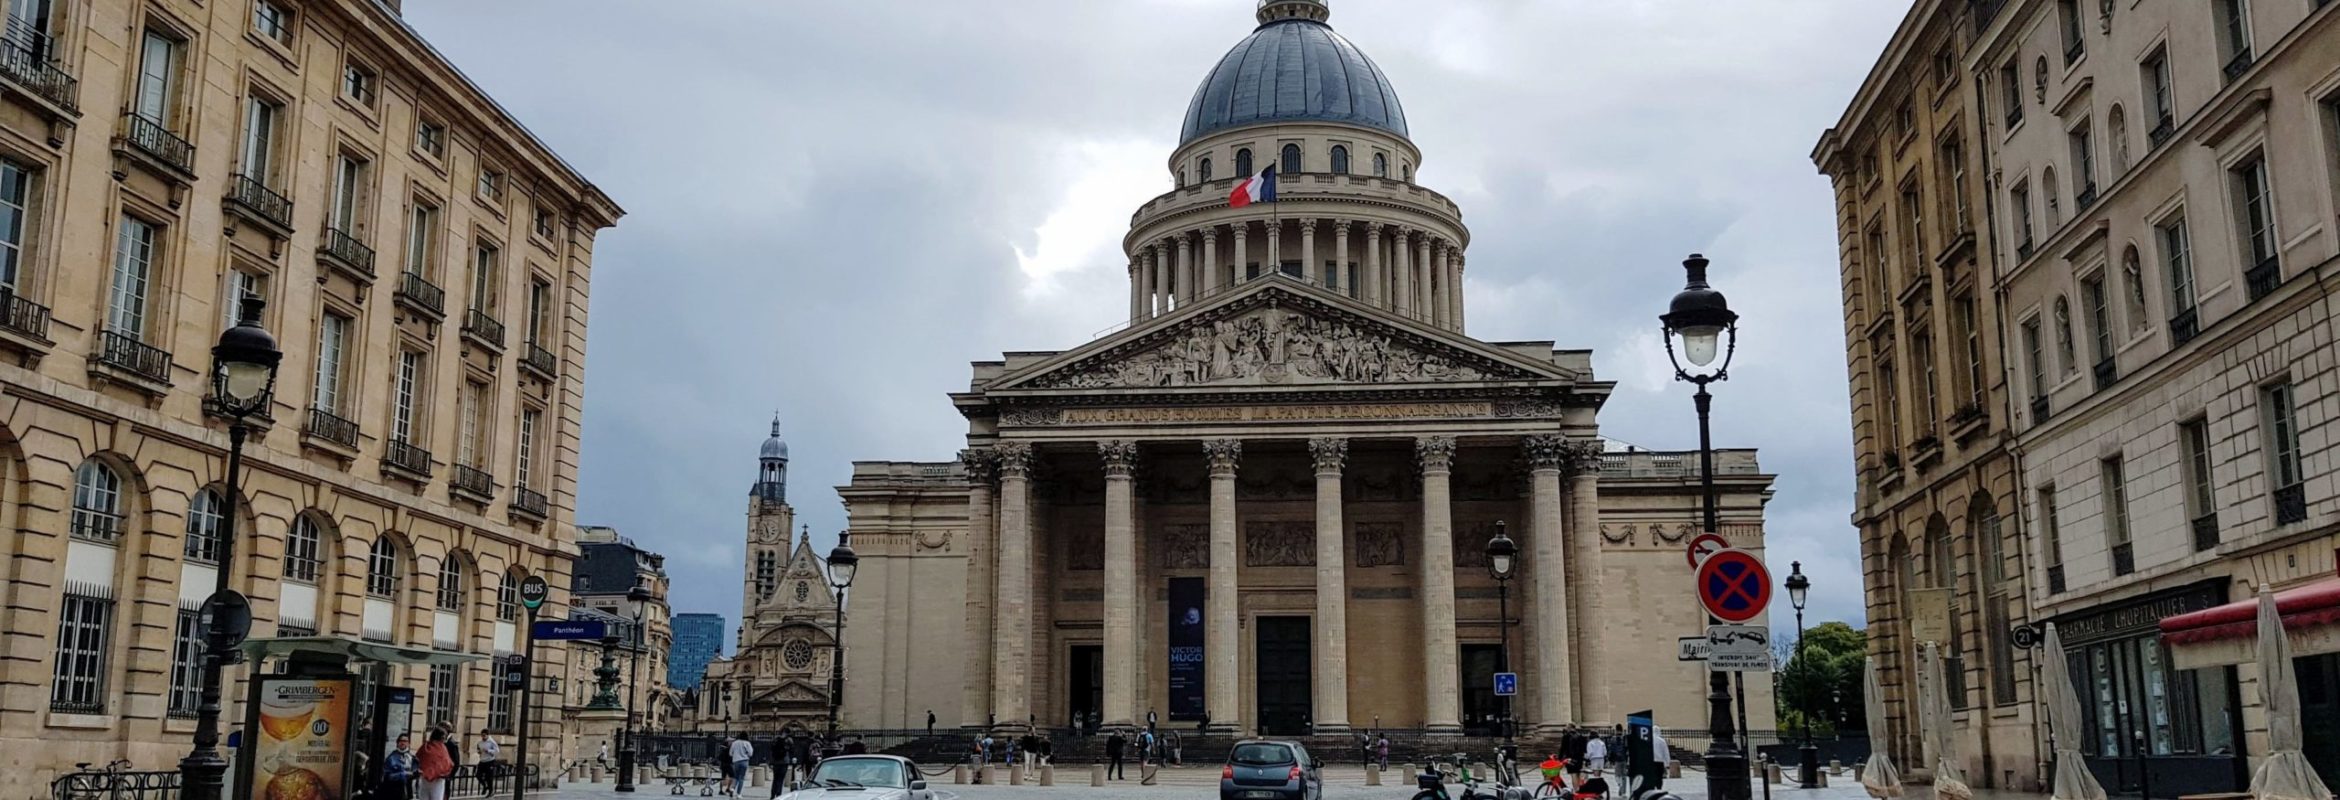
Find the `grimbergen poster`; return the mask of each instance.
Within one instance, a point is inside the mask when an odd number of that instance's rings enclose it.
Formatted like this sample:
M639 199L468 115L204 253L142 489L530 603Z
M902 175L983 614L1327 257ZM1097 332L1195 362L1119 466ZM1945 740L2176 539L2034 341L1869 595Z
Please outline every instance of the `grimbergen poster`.
M353 683L348 679L262 676L257 707L258 735L246 738L246 754L254 767L248 800L343 800L350 750Z

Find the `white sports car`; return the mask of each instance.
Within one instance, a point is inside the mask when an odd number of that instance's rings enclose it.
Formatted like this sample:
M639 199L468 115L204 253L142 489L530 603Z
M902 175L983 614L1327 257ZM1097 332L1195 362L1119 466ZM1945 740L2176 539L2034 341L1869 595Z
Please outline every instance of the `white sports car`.
M901 757L886 755L854 755L834 757L821 761L814 770L812 777L803 787L781 796L781 800L934 800L934 795L912 761Z

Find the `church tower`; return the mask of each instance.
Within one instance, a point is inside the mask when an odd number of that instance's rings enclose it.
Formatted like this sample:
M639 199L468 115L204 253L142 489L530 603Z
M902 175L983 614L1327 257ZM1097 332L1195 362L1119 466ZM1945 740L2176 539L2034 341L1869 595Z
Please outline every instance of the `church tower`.
M759 611L771 606L779 596L782 573L790 558L791 532L794 527L794 511L785 498L789 449L781 434L777 414L772 422L770 435L761 445L757 481L752 485L748 516L747 554L740 641L743 646L749 642L748 632L755 627Z

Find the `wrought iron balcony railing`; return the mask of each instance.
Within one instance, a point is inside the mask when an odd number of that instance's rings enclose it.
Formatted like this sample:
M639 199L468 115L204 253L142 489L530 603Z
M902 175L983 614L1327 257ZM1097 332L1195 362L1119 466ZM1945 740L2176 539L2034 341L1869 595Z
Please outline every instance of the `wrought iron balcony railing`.
M535 371L549 380L557 375L557 357L550 351L531 341L524 346L521 361L521 366Z
M2149 142L2151 147L2157 148L2168 140L2174 133L2174 119L2164 116L2159 119L2156 125L2148 134Z
M51 313L47 307L23 298L8 287L0 286L0 329L6 329L43 342L48 342L48 331Z
M2198 308L2186 308L2170 320L2170 329L2173 347L2185 345L2200 334Z
M2108 388L2118 381L2119 375L2116 360L2112 357L2108 356L2097 361L2093 366L2093 375L2096 391L2102 391Z
M136 113L126 114L125 139L129 145L148 156L186 175L193 175L194 145L174 133L161 123Z
M481 309L475 308L468 310L462 327L463 333L500 350L505 344L505 325Z
M141 341L135 337L110 330L100 331L100 346L94 357L98 362L159 384L168 384L171 364L171 354Z
M432 474L431 452L406 441L394 439L386 443L383 458L385 464L426 478Z
M417 309L437 317L444 317L444 290L417 273L405 271L401 277L399 285L395 293L397 299Z
M455 490L469 493L481 497L493 497L495 490L495 483L492 475L484 470L461 464L455 464L451 470L450 487Z
M356 423L341 417L325 409L311 408L305 431L310 435L352 449L357 447L360 429Z
M2098 198L2098 187L2095 182L2091 181L2084 185L2075 198L2075 213L2084 211L2093 205Z
M2029 403L2030 419L2033 426L2043 423L2051 413L2049 396L2041 394L2031 398Z
M2046 571L2047 575L2048 588L2049 594L2059 594L2068 590L2063 566L2059 564L2048 567Z
M340 228L334 227L327 229L320 252L337 262L355 276L370 283L376 276L374 265L376 255L375 250Z
M2191 519L2194 548L2197 552L2209 550L2220 544L2221 538L2217 515L2215 511Z
M2307 517L2303 483L2295 483L2289 486L2277 488L2273 493L2276 521L2278 525L2291 524L2305 521Z
M2112 568L2114 576L2123 576L2133 573L2135 569L2133 544L2126 542L2114 545L2111 549Z
M2280 256L2270 255L2246 271L2245 275L2249 300L2255 302L2274 292L2281 285Z
M2255 54L2251 49L2246 47L2237 52L2223 67L2223 74L2226 81L2231 82L2239 78L2255 64Z
M268 187L263 181L245 174L237 174L231 181L228 200L281 230L292 230L293 204L288 198Z
M510 505L512 511L542 519L548 516L548 500L545 495L524 487L515 487Z
M69 114L77 114L78 83L76 78L63 70L49 58L46 35L33 32L42 44L34 47L19 39L12 30L10 36L0 44L0 75L24 88L31 93L54 104ZM11 28L17 27L12 19Z

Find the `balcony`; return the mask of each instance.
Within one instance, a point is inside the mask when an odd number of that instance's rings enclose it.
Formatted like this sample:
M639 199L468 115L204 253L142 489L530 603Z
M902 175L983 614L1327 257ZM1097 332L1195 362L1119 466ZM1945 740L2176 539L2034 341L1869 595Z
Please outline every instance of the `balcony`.
M2085 55L2085 40L2076 35L2067 43L2064 53L2064 66L2070 66L2076 63Z
M2304 496L2304 483L2295 483L2291 485L2276 489L2273 494L2276 522L2279 525L2293 524L2305 521L2307 517L2306 504Z
M37 32L25 31L32 37L39 37L28 43L13 30L7 40L0 42L0 75L33 95L54 105L66 115L78 115L77 101L78 85L77 79L59 68L47 55L49 38ZM10 24L13 29L21 26L12 18Z
M524 345L520 362L521 366L537 374L548 381L557 377L558 359L552 352L531 341Z
M467 337L490 349L501 351L505 345L505 326L482 309L474 308L467 311L462 327L462 333Z
M2050 415L2050 402L2048 396L2041 394L2031 398L2029 406L2031 424L2036 425L2042 424Z
M171 131L161 123L134 113L125 114L123 140L132 153L158 166L170 171L183 180L192 180L193 174L194 145Z
M99 332L99 348L90 356L93 366L117 371L160 388L168 387L172 362L170 353L142 342L136 337L109 330Z
M2246 47L2239 50L2223 67L2223 74L2226 81L2231 82L2237 80L2255 64L2255 55L2250 48Z
M0 285L0 329L32 339L44 344L51 343L48 334L51 313L47 307L23 298L7 287Z
M2063 566L2059 564L2050 566L2046 570L2049 594L2059 594L2068 590Z
M400 282L394 294L396 301L435 320L444 319L444 290L417 273L407 272L401 274Z
M272 234L280 238L288 236L292 232L293 204L289 199L269 188L262 180L239 173L231 181L227 199L230 209L270 230Z
M2098 186L2091 180L2082 187L2075 197L2075 214L2085 212L2098 198Z
M545 495L524 487L515 487L509 510L515 515L531 517L539 521L548 518L549 504Z
M2020 101L2011 105L2005 116L2005 128L2011 130L2020 125L2024 119L2024 111Z
M354 451L358 445L359 429L357 424L324 409L310 408L303 432L307 436Z
M2249 301L2255 302L2273 293L2282 284L2279 257L2274 255L2269 255L2254 266L2245 271L2245 276Z
M2154 148L2158 148L2174 135L2174 121L2171 117L2163 116L2158 120L2156 125L2148 134L2150 146Z
M2111 547L2111 556L2113 573L2116 577L2132 574L2135 570L2133 543L2124 542Z
M493 477L490 473L467 465L457 464L452 467L450 482L451 493L456 496L471 499L482 504L492 501L496 489Z
M2102 391L2110 387L2118 381L2119 375L2116 360L2112 357L2108 356L2097 361L2093 366L2093 378L2096 391Z
M376 277L374 266L376 252L340 227L332 227L327 229L318 254L326 261L362 283L372 283Z
M1961 405L1954 412L1948 421L1952 437L1963 442L1974 434L1987 428L1988 415L1979 399Z
M394 439L386 443L382 461L384 466L398 470L418 479L428 479L432 473L431 452L406 441Z
M2206 551L2216 547L2221 541L2217 515L2215 511L2191 519L2194 548L2197 552Z
M2018 244L2016 250L2019 260L2028 260L2035 251L2035 244L2031 239L2027 238Z
M2200 332L2198 308L2188 308L2171 318L2169 325L2172 338L2172 347L2182 346L2198 336Z

